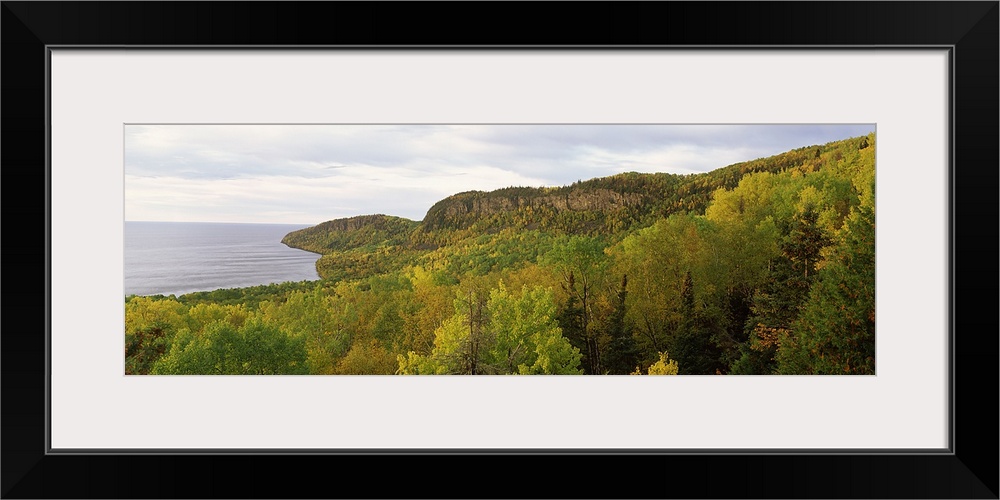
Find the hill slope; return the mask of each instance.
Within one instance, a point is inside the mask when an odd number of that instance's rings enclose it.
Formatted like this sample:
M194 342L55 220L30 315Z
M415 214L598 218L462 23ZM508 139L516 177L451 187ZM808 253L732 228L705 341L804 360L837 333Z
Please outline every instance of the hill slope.
M716 190L735 188L745 175L760 172L777 173L795 169L805 173L814 171L841 148L858 148L865 144L865 136L816 146L803 147L770 157L738 163L700 174L639 173L631 172L587 180L560 187L511 187L490 191L467 191L450 196L432 205L421 222L387 215L368 215L328 221L313 227L289 233L282 241L288 246L323 254L316 267L323 278L362 277L377 269L383 271L435 250L484 235L500 233L508 229L541 231L555 235L601 235L619 239L627 232L651 225L657 220L679 213L703 214Z

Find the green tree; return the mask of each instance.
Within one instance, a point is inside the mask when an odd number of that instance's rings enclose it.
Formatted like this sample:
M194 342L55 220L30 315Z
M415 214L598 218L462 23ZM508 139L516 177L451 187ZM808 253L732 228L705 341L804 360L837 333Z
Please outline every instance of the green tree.
M423 356L411 351L406 356L398 355L399 373L406 374L580 374L580 352L564 338L555 319L556 307L552 291L540 287L524 288L518 293L509 292L501 281L497 289L492 290L483 311L475 311L476 301L459 298L456 302L456 314L444 322L436 332L435 347L429 356Z
M125 306L125 332L124 345L126 374L149 374L157 360L165 354L171 344L176 333L187 328L187 307L173 299L160 299L148 297L135 296L127 299Z
M135 296L129 298L125 304L125 331L136 331L153 327L159 327L169 334L189 325L185 319L188 307L173 299L160 299L149 297Z
M788 237L782 247L784 254L794 263L794 267L802 272L804 279L809 279L810 273L815 271L816 264L820 259L820 253L825 246L829 245L831 241L824 233L817 223L819 215L813 207L808 207L803 212L796 215L793 219Z
M701 218L689 215L674 215L636 232L626 238L612 250L616 272L627 275L629 289L626 300L626 321L633 326L640 354L640 363L645 365L656 361L658 352L667 349L685 316L682 310L681 292L686 274L690 271L692 275L707 276L710 258L714 249L704 238L706 222ZM706 285L710 282L707 277L700 282Z
M816 268L823 260L822 253L832 242L818 222L819 216L813 203L804 203L788 224L788 233L780 245L781 254L771 262L767 278L754 295L750 313L745 324L748 340L741 347L741 355L730 367L733 372L739 374L768 374L777 370L776 354L782 339L787 337L816 278ZM814 194L802 196L803 200L818 196L814 190L805 190Z
M717 346L718 324L696 304L692 275L690 271L686 273L681 292L681 322L672 339L671 346L675 357L685 374L713 374L724 368L720 360L721 352Z
M602 374L600 331L594 327L594 307L595 291L599 289L608 263L604 250L606 245L602 239L579 236L569 236L556 243L551 252L544 257L543 263L557 270L563 278L562 286L568 297L562 323L567 332L567 336L582 352L585 371L591 374Z
M164 325L155 325L136 330L126 331L125 340L125 374L149 374L155 362L166 352L170 345L170 340L167 336Z
M821 270L800 315L780 341L777 356L778 372L792 374L875 374L875 219L874 206L863 204L851 214L842 232L842 242L836 248L829 262Z
M224 305L216 303L198 303L190 307L187 312L188 324L191 330L195 332L201 331L205 325L217 321L224 321L229 323L236 327L241 327L249 315L247 309L243 304L233 305Z
M343 307L338 302L337 298L330 296L322 287L317 285L310 291L295 291L288 294L287 299L283 302L266 301L260 304L260 316L265 323L280 330L289 336L303 339L307 352L307 363L312 374L333 374L337 362L349 349L353 340L352 332L345 327L345 317L350 314L338 315L336 311L343 311Z
M395 373L398 367L397 356L385 348L376 340L365 342L356 342L338 364L336 374L361 375L391 375Z
M626 324L626 309L628 280L627 275L623 275L621 283L615 295L614 307L608 321L608 336L610 340L605 351L606 356L605 367L608 373L613 375L628 374L636 364L638 355L638 349L631 331Z
M192 334L187 328L178 334L168 354L155 363L152 373L157 374L211 375L218 374L252 375L307 374L305 341L302 337L290 337L275 327L269 326L257 319L249 319L240 329L224 322L215 322L207 325L200 334Z
M474 281L464 289L457 290L454 302L455 314L447 319L435 330L434 347L429 356L420 355L413 351L408 352L406 356L398 355L399 368L398 372L404 374L483 374L481 366L484 348L492 344L492 333L487 327L487 295Z
M495 343L492 349L489 364L496 372L527 374L580 374L581 354L563 335L555 319L556 307L552 291L539 286L522 288L520 293L509 292L501 282L499 287L491 292L489 307L491 320L490 327L494 331Z
M751 313L745 323L747 341L740 346L740 357L730 366L731 374L772 374L777 368L775 357L780 338L790 330L792 324L798 316L800 307L807 297L813 278L806 278L801 268L796 266L785 254L774 259L766 280L755 293L752 299Z

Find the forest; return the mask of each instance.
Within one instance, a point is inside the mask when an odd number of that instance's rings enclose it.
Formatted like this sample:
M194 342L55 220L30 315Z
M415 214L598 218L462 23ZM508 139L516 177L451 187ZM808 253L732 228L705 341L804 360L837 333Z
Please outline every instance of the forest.
M701 174L626 173L549 188L513 187L492 191L458 193L434 204L421 222L381 214L333 220L286 235L284 244L321 254L316 264L321 280L166 296L125 296L125 374L310 374L381 375L436 374L492 375L513 374L671 375L875 374L875 134L870 134L731 165Z

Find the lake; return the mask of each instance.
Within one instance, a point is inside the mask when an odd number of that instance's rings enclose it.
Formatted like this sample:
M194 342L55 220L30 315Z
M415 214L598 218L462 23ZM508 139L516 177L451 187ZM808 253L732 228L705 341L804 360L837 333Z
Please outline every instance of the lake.
M124 228L124 283L125 295L178 295L189 292L251 286L290 281L319 280L314 264L320 255L288 247L280 241L289 232L309 226L305 225L277 224L158 222L144 222L126 221Z

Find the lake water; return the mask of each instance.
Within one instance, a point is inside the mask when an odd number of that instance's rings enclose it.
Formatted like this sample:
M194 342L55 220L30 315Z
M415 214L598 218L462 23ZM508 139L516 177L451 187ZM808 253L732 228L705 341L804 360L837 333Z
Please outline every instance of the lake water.
M145 222L126 221L124 231L125 295L183 294L189 292L251 286L289 281L318 280L315 264L320 255L288 247L280 241L289 232L309 226L305 225L271 224Z

